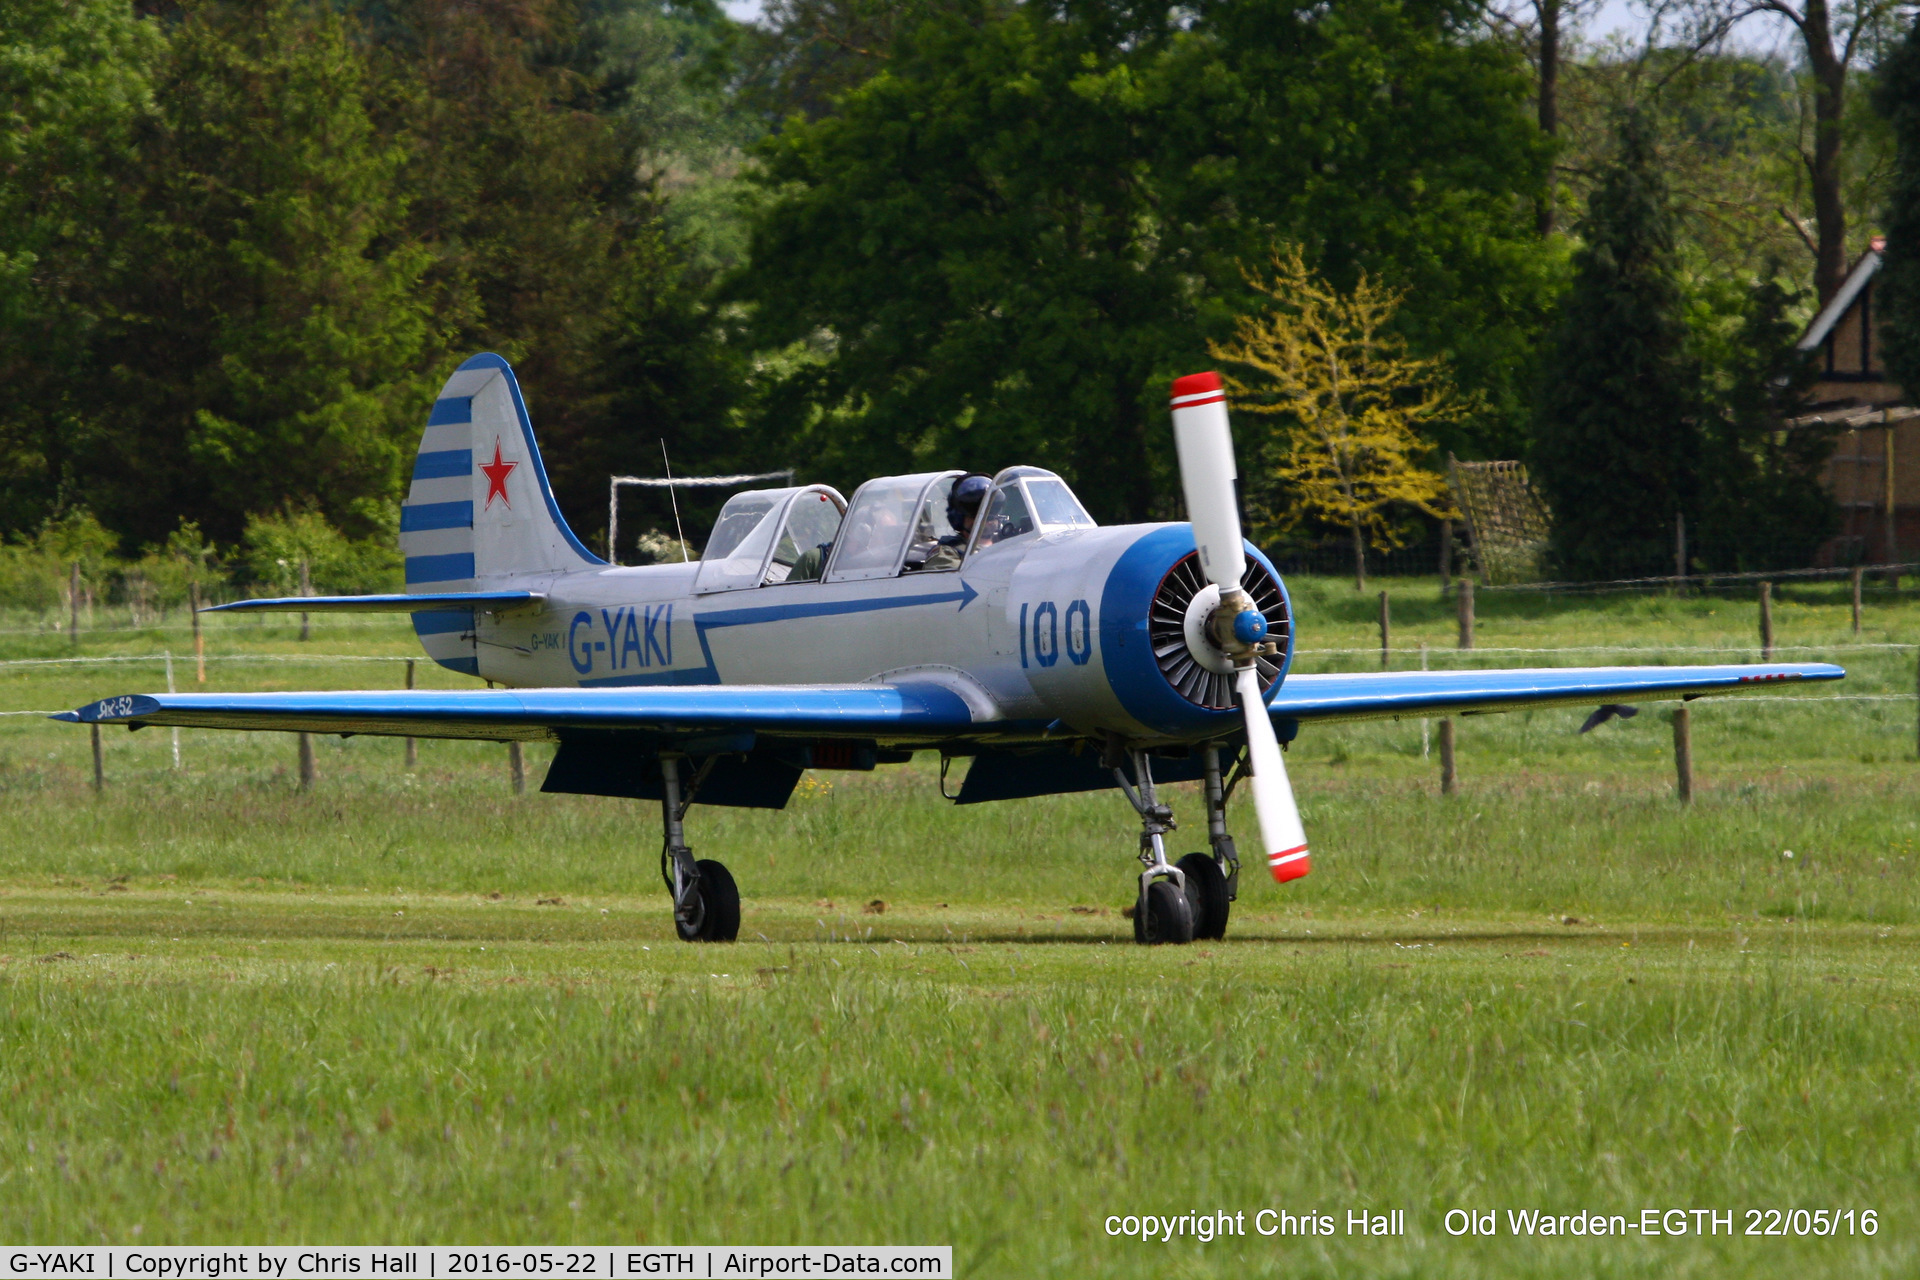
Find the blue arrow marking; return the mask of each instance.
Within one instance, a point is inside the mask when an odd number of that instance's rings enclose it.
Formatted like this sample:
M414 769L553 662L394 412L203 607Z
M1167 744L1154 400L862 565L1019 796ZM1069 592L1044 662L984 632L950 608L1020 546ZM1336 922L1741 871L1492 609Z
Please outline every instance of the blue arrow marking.
M717 684L722 683L706 637L710 629L810 618L847 615L956 602L960 611L981 594L963 579L956 591L899 598L861 599L754 607L711 612L695 617L695 633L706 661L705 667L635 676L604 677L580 680L581 687L653 685L658 684Z

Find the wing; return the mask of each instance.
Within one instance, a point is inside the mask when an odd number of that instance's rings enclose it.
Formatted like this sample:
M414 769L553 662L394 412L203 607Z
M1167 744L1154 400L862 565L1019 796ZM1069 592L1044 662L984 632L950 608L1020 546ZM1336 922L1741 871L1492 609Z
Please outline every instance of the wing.
M433 594L395 594L318 597L285 597L250 599L206 608L201 612L347 612L408 613L480 609L489 612L502 612L543 602L545 594L522 590L498 591L452 592Z
M935 739L972 728L976 722L967 702L952 690L933 683L904 682L896 685L795 686L720 685L590 689L139 694L108 698L53 718L87 724L190 727L497 740L553 740L569 729L623 729L671 735L766 733L776 736Z
M1274 719L1315 722L1488 713L1537 707L1575 706L1759 692L1807 682L1843 679L1845 670L1832 664L1760 664L1703 666L1517 669L1288 675L1269 707Z

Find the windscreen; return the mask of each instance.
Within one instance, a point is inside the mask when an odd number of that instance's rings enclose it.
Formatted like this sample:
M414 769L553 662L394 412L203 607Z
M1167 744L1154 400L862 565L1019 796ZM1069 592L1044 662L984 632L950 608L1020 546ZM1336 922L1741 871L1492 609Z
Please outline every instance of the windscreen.
M1028 478L1026 486L1035 516L1041 524L1050 527L1094 526L1094 522L1065 483L1057 478Z
M890 575L898 559L912 519L914 506L927 479L922 475L875 480L862 487L848 513L832 568L835 580L867 578Z
M733 554L776 503L776 495L762 491L734 495L723 508L702 556L702 560L722 560Z

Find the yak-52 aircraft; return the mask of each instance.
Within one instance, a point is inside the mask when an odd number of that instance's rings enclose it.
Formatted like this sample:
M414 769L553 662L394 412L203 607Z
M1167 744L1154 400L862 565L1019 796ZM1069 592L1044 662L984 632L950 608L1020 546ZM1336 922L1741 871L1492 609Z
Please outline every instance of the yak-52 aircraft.
M1229 425L1219 378L1204 372L1173 383L1172 420L1190 522L1098 527L1060 477L1028 465L977 478L956 470L870 479L849 500L822 484L738 493L727 502L698 562L617 568L597 559L571 533L552 496L517 380L505 359L486 353L468 360L448 379L427 420L401 522L406 594L248 600L220 610L408 612L426 652L444 667L507 687L449 691L139 694L107 698L60 717L82 723L557 742L543 790L660 801L665 825L661 867L683 940L732 941L741 925L738 887L722 863L693 859L682 824L691 803L782 808L806 768L868 770L934 749L945 759L971 757L958 804L1117 787L1141 817L1135 939L1149 944L1223 935L1240 865L1224 812L1236 783L1251 788L1268 865L1279 882L1308 874L1308 849L1280 749L1309 723L1697 697L1845 675L1832 664L1787 664L1290 675L1296 622L1280 574L1240 533ZM1209 851L1169 861L1172 814L1155 785L1204 779Z

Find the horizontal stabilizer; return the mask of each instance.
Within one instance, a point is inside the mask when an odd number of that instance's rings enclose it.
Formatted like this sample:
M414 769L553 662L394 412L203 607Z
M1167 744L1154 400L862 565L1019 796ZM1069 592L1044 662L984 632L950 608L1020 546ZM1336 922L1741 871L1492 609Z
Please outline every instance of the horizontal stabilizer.
M654 686L621 688L142 694L109 698L52 718L73 722L134 727L159 726L499 740L551 740L563 729L629 730L669 738L720 733L759 733L776 736L936 740L968 729L975 722L966 702L950 690L930 682L893 685L773 686Z
M385 594L353 596L293 597L251 599L205 608L202 612L326 612L414 613L420 612L481 610L493 613L542 603L546 597L541 592L521 591L483 591L428 594Z
M1826 663L1790 664L1761 663L1702 666L1457 670L1289 675L1268 706L1272 718L1312 722L1485 713L1553 706L1584 706L1781 690L1811 682L1843 679L1844 668Z

